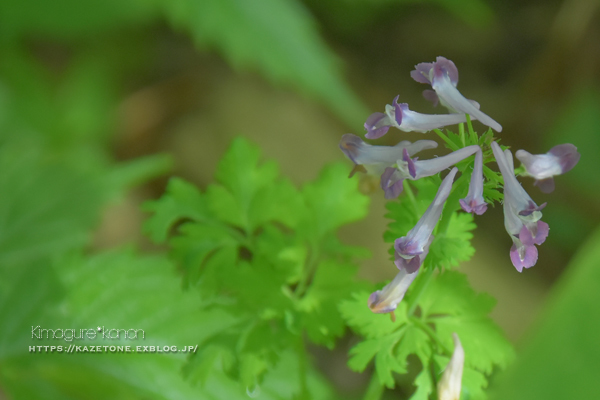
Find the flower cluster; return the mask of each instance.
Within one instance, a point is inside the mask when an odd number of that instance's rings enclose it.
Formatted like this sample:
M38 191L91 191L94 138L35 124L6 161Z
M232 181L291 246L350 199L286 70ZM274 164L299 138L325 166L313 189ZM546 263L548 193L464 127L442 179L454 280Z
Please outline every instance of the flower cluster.
M340 148L355 165L350 175L360 171L380 176L381 187L387 199L397 198L403 191L405 180L415 180L434 175L452 168L443 180L432 202L415 226L404 236L396 239L394 243L395 264L399 271L394 279L383 288L371 294L368 301L369 308L376 313L393 313L421 268L434 238L433 234L447 200L453 189L453 183L459 170L456 166L459 162L464 169L473 167L466 197L459 200L460 206L465 212L480 215L486 211L488 205L484 196L484 164L495 159L503 179L503 195L504 225L513 243L510 252L510 259L519 272L534 265L538 257L537 245L542 244L548 235L549 225L541 220L545 203L539 206L534 202L516 179L512 151L500 147L496 140L486 144L476 137L470 146L465 144L448 155L421 160L414 156L424 150L437 148L437 142L429 140L402 141L394 146L379 146L367 144L358 135L345 134L340 141ZM448 109L448 114L423 114L410 110L407 103L398 103L399 96L386 106L384 113L377 112L369 116L364 125L367 139L376 139L386 135L391 127L407 132L427 132L435 129L441 136L444 134L437 129L475 119L497 132L502 132L502 126L482 111L478 102L466 98L457 90L458 70L453 62L443 57L437 57L435 62L417 64L410 76L417 82L430 85L432 89L424 90L423 95L435 105L440 104ZM524 171L521 175L533 177L537 186L546 194L554 189L553 177L567 172L577 164L580 156L573 144L562 144L552 148L547 154L533 155L524 150L517 151L516 156L521 162ZM472 159L468 166L460 162Z

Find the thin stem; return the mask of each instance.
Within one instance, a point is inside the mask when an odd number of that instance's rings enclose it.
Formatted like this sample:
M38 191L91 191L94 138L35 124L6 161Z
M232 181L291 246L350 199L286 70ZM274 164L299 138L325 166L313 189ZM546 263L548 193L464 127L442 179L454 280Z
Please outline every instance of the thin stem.
M418 287L416 289L416 295L411 297L411 303L407 314L409 317L413 315L418 304L420 298L425 291L429 284L433 275L434 268L429 268L423 272L420 276L418 283Z
M307 288L308 283L314 274L316 270L318 265L319 255L319 250L318 245L314 243L310 243L310 248L308 260L305 265L300 281L294 290L294 294L297 299L301 298L305 292Z
M379 400L384 392L384 388L381 384L378 377L376 372L373 372L372 376L364 396L362 400Z
M418 204L417 206L416 198L411 188L408 180L404 180L403 185L407 197L411 203L414 209L416 215L419 215Z
M450 149L454 151L459 150L459 147L448 138L442 131L438 129L434 129L434 132L443 140L444 140Z
M452 355L453 351L445 346L439 338L434 330L428 325L423 321L415 317L410 317L410 321L421 329L429 335L444 352L448 355Z
M459 126L459 133L461 141L463 147L466 147L465 133L464 129L464 125L465 124L461 123L457 126ZM467 113L467 117L468 119L468 115Z
M308 388L307 381L307 373L306 375L307 367L307 361L305 344L302 336L300 334L297 348L298 354L299 370L300 392L300 399L310 399Z
M472 144L478 144L478 140L479 140L477 135L473 129L471 119L469 115L470 114L466 114L467 124L470 137Z

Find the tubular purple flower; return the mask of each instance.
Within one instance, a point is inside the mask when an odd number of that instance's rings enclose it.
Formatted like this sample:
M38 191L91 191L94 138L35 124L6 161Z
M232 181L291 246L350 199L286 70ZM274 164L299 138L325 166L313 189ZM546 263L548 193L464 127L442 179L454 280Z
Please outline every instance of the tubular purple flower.
M407 103L397 103L399 96L395 97L392 105L386 105L385 114L377 112L370 115L364 125L367 131L366 138L371 139L375 139L381 137L386 134L390 127L394 127L405 132L419 132L423 133L446 126L466 122L466 118L464 114L424 114L416 112L410 110Z
M547 154L533 155L524 150L518 150L515 155L521 162L525 168L527 175L535 178L535 183L543 193L551 193L555 187L553 178L554 176L563 174L571 170L578 162L580 158L580 154L575 146L571 144L562 144L553 147Z
M439 188L433 201L415 226L408 232L406 236L396 239L394 243L395 255L395 264L401 270L413 271L418 269L422 264L429 250L429 246L433 240L432 232L440 218L445 203L450 193L454 179L458 170L455 166L444 179Z
M549 231L549 226L541 220L542 214L540 210L544 208L546 203L539 206L533 201L517 180L514 174L514 169L512 155L509 149L503 152L497 142L492 142L491 146L495 157L504 180L504 205L505 227L513 242L510 252L511 261L517 270L521 273L523 268L531 268L537 261L537 250L534 246L544 243Z
M482 160L483 158L481 149L478 149L475 155L475 159L468 192L467 197L459 200L461 206L463 210L469 213L474 213L481 216L487 209L487 205L483 197L483 164Z
M451 190L453 180L458 170L454 167L451 172L445 177L433 201L416 225L405 237L396 239L394 246L396 259L395 263L399 270L395 278L382 289L372 293L368 300L369 308L375 313L389 313L395 310L418 273L422 263L429 251L429 247L433 240L432 232L440 217L445 202Z
M415 66L416 69L411 72L411 76L416 82L430 84L435 92L440 103L446 107L452 112L469 114L472 119L477 119L485 125L490 127L498 132L502 132L502 126L486 114L480 111L477 103L467 99L460 93L456 87L458 82L458 72L454 63L444 57L439 56L434 63L421 63ZM425 97L435 102L435 99L429 91Z
M475 153L480 149L478 145L471 145L453 152L445 156L424 160L411 159L408 154L403 154L403 158L397 161L397 168L388 167L384 171L381 177L381 186L385 193L385 198L389 199L396 198L403 190L402 183L404 179L417 180L421 178L434 175L452 166Z
M381 175L385 168L394 164L403 156L403 151L406 150L409 155L413 155L423 150L436 148L438 145L435 141L429 140L420 140L413 143L409 141L402 141L394 146L378 146L367 144L358 136L351 134L345 134L340 141L339 146L342 151L356 166L351 175L356 171L358 166L366 166L374 175Z
M370 115L367 119L364 125L365 129L367 130L367 134L364 136L368 139L376 139L384 136L392 125L390 118L384 113L377 112Z
M368 299L368 305L372 312L377 313L389 313L395 310L418 273L418 269L411 272L405 269L401 269L391 282L386 285L383 289L373 292Z

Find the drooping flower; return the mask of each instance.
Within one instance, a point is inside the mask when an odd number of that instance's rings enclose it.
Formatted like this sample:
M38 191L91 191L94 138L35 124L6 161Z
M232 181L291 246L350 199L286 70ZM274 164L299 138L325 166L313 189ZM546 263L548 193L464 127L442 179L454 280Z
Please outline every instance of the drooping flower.
M553 177L570 171L578 162L580 158L580 154L575 146L571 144L562 144L553 147L547 154L533 155L523 149L516 152L516 158L519 159L525 168L527 175L536 179L534 184L538 186L543 193L550 193L554 190L555 186Z
M468 192L467 197L459 200L461 206L463 210L469 213L474 213L481 216L487 209L487 204L483 197L483 158L481 148L475 153L475 159Z
M517 270L521 273L523 268L531 268L537 261L538 252L535 245L541 245L545 240L549 231L549 226L541 220L542 215L541 210L545 207L546 203L539 206L533 201L517 180L514 174L514 166L511 152L507 149L503 152L497 142L492 142L491 146L495 157L504 180L504 207L505 227L513 242L510 252L511 261Z
M377 313L390 313L395 310L418 273L418 269L409 273L407 269L401 269L391 282L386 285L383 289L373 292L368 299L368 305L372 312Z
M464 368L465 353L457 334L453 332L454 350L451 359L446 367L438 384L438 400L459 400L461 391L463 370Z
M395 263L399 270L395 278L382 289L374 292L370 295L368 302L369 308L375 313L389 313L395 310L416 277L422 263L429 251L429 247L433 240L432 232L440 217L445 202L450 192L454 178L457 172L457 168L453 168L451 172L444 178L433 201L416 225L406 236L396 239L394 244L395 254Z
M397 103L399 96L395 97L392 105L386 105L384 113L377 112L370 115L364 125L367 131L366 138L371 139L376 139L386 134L391 126L406 132L426 132L446 126L466 122L466 116L463 114L424 114L416 112L410 110L407 103Z
M402 158L397 161L397 168L387 167L381 176L381 186L385 193L385 198L388 199L396 198L402 192L404 179L417 180L421 178L434 175L454 165L481 149L476 145L471 145L453 152L445 156L424 160L411 159L409 155L405 153Z
M394 146L379 146L367 144L358 136L351 134L344 134L340 142L339 146L343 153L355 164L355 168L351 172L351 176L359 169L366 167L375 175L381 175L386 168L396 163L398 159L403 156L403 150L406 149L407 153L411 156L423 150L436 148L438 145L435 141L429 140L420 140L413 143L409 141L402 141Z
M450 193L453 181L458 170L455 166L444 179L441 184L432 203L414 227L408 232L406 236L396 239L394 243L395 257L395 264L401 270L405 269L410 272L418 269L422 264L429 250L429 247L433 240L432 232L440 218L445 203Z
M456 87L458 83L458 71L455 65L452 61L440 56L432 63L420 63L415 66L415 70L411 71L411 77L416 81L420 83L431 84L432 88L435 92L436 97L430 92L424 93L424 96L436 104L437 99L444 106L454 113L462 113L469 114L472 119L477 119L482 123L490 127L498 132L502 132L502 126L497 122L487 115L479 110L479 104L471 100L466 99L458 90Z

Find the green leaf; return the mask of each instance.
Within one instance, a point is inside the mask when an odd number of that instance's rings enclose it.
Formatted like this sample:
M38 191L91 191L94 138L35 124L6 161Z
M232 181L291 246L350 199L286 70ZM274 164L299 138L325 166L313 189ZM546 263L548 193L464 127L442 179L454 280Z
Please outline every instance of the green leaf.
M452 213L450 219L446 232L436 234L431 245L429 253L426 259L426 264L436 267L450 268L458 266L460 262L467 261L473 256L475 250L471 244L471 240L474 235L470 232L477 227L474 223L472 214L462 213Z
M351 369L359 372L363 371L371 360L375 357L375 363L376 373L381 384L389 388L394 388L393 372L402 373L406 373L407 371L404 365L399 362L392 352L394 348L402 337L402 330L391 335L376 339L368 339L353 347L350 351L351 357L348 364Z
M339 308L341 315L345 319L347 324L356 332L369 339L373 339L385 336L397 330L402 323L406 322L406 302L401 302L395 312L396 322L392 322L391 318L387 315L374 314L368 307L368 299L370 294L364 290L353 294L351 300L345 300L340 303Z
M357 281L355 277L358 269L355 265L342 264L331 261L324 261L319 264L311 285L299 303L299 308L302 312L302 321L309 338L315 343L325 345L332 349L335 339L343 335L345 328L345 323L338 309L338 305L341 301L349 298L351 293L365 286Z
M65 293L60 296L28 296L21 299L12 296L14 310L2 315L9 326L21 320L20 325L36 326L42 323L42 328L68 328L96 330L98 326L108 329L143 329L145 338L112 340L103 338L99 333L95 339L66 341L54 340L27 339L28 345L121 345L170 346L199 345L206 339L232 327L239 322L238 318L218 309L202 311L197 305L197 298L191 293L181 293L179 281L169 262L159 257L140 257L130 251L119 251L102 254L88 259L78 255L58 260L53 267L45 270L54 273L55 279L44 281L51 293ZM185 357L184 353L140 354L92 354L88 353L60 354L29 354L22 342L4 342L3 349L10 349L12 357L3 359L0 375L5 389L11 394L28 392L31 376L36 376L35 389L47 388L58 397L72 396L79 398L101 399L108 395L116 399L147 397L162 399L198 397L199 391L185 383L179 373ZM18 314L27 304L32 309L43 310L42 318L33 314ZM211 382L205 390L215 392L216 383ZM46 398L39 393L33 398Z
M408 324L404 330L402 339L396 351L396 358L402 363L406 364L409 355L414 354L418 356L425 365L427 360L430 358L432 353L432 347L431 339L425 331L413 324Z
M144 210L154 214L144 223L144 230L156 243L163 242L166 240L172 226L176 222L183 219L192 219L198 221L202 221L207 219L207 208L205 200L200 192L194 185L190 184L179 178L171 178L168 184L165 194L158 200L146 202L143 207Z
M212 266L205 263L209 257L219 258L220 262L234 262L238 244L230 229L218 224L186 223L180 227L180 236L174 237L171 241L173 258L178 261L185 271L186 283L196 285L203 275L209 275L211 271ZM226 279L227 274L233 272L232 266L218 275Z
M242 228L247 233L251 233L262 224L276 220L281 222L290 227L294 227L302 208L301 200L296 190L288 180L279 177L279 169L275 161L268 161L259 166L260 154L260 149L243 138L237 137L219 163L215 177L221 185L210 185L207 191L207 198L210 209L219 219Z
M393 323L388 315L383 315L372 313L367 306L367 300L369 296L367 292L360 292L353 295L353 300L343 301L340 306L340 312L349 325L356 331L368 338L349 350L351 357L348 364L351 369L361 372L365 369L370 361L374 358L376 372L381 384L390 388L394 387L393 372L402 373L407 373L407 359L410 354L416 354L421 360L427 360L431 355L431 340L428 335L410 321L407 315L407 301L401 302L395 311L395 319Z
M325 167L315 182L311 182L304 186L302 193L310 214L310 223L307 235L312 237L314 241L318 241L326 234L346 224L362 219L367 215L369 202L369 198L359 192L357 179L347 179L347 167L343 164L339 163Z
M424 322L435 325L435 330L438 336L448 348L452 348L452 333L457 333L465 350L466 356L466 365L470 366L487 374L491 373L493 365L506 367L515 355L512 347L496 324L488 316L496 301L487 294L477 294L469 285L465 275L455 272L446 271L433 279L419 300Z
M597 334L600 329L600 318L598 282L600 282L600 229L596 228L591 237L587 240L569 263L561 277L548 295L548 300L543 311L533 326L514 365L497 378L493 399L502 399L509 398L517 400L539 398L554 400L569 398L598 398L600 394L596 376L600 362L600 351Z
M162 2L165 11L170 20L175 26L188 31L199 45L217 48L234 67L258 70L275 83L289 85L320 100L351 125L359 126L368 114L365 107L342 79L336 58L319 36L314 20L300 2L289 0L263 0L259 6L242 0L172 0Z
M427 368L423 368L423 369L417 376L414 383L418 387L414 394L410 398L410 400L428 400L431 393L432 393L434 384L433 383L430 372Z

